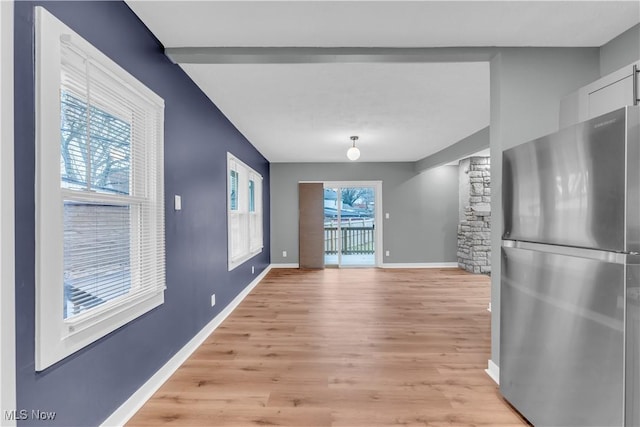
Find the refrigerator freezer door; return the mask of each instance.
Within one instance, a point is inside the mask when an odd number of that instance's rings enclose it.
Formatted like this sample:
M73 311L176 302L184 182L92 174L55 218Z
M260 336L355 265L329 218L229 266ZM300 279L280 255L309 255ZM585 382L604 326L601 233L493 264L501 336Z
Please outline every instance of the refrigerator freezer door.
M627 266L626 289L626 333L625 335L626 343L625 386L625 426L640 426L640 265L636 264Z
M623 366L624 344L624 305L625 263L626 256L619 253L613 261L502 246L502 261L500 356L500 388L503 395L535 426L622 426L624 419L624 370Z
M503 194L504 238L509 239L625 252L636 250L626 244L628 240L637 247L638 241L638 207L632 203L628 207L626 202L637 201L637 197L627 198L638 193L638 149L637 118L639 110L635 107L621 109L580 124L566 128L557 133L517 146L503 152ZM626 232L630 232L634 235L629 239Z

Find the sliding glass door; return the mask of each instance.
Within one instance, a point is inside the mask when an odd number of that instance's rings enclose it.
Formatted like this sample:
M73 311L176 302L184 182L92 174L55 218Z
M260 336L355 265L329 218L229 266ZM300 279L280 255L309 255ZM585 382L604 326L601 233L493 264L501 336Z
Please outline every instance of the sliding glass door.
M378 234L376 228L376 197L377 190L376 185L351 185L345 182L345 185L325 185L324 194L325 266L377 266L376 250Z

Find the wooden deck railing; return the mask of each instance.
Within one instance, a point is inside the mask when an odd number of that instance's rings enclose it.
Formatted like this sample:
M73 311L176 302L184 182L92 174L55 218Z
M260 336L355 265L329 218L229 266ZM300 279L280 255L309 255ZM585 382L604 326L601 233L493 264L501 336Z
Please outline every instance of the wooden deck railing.
M343 255L364 254L374 254L375 244L375 234L373 226L361 226L341 227L339 233L338 227L325 225L324 231L325 233L325 254L338 254L338 239L340 234L341 242L341 252Z

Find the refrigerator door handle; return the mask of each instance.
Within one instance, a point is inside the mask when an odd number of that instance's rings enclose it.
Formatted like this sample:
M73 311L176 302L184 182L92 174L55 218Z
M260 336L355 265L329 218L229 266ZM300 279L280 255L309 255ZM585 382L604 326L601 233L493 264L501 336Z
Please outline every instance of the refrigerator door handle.
M640 77L640 70L638 67L638 65L634 65L633 68L632 76L633 96L633 104L634 106L639 105L640 101L640 93L638 85L638 81Z
M584 258L599 261L617 264L624 264L629 263L636 264L629 258L634 254L614 252L576 247L555 245L522 241L506 240L502 240L502 246L506 248L513 248L536 251L553 254ZM638 258L637 254L634 258Z

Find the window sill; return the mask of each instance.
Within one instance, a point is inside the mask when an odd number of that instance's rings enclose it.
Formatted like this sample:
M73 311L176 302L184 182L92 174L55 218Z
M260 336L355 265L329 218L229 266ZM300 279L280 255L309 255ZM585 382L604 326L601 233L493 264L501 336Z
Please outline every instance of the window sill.
M237 259L238 260L229 261L228 267L228 271L231 271L238 267L257 255L263 252L263 248L261 248L248 254L242 257Z
M55 340L55 337L46 337L49 345L37 346L41 350L36 353L36 360L35 367L36 371L42 371L91 343L114 331L164 303L164 290L143 294L124 304L120 304L115 307L111 307L100 316L89 319L79 319L80 329L70 325L68 321L64 321L61 330L68 331L68 335ZM73 327L75 331L69 331Z

